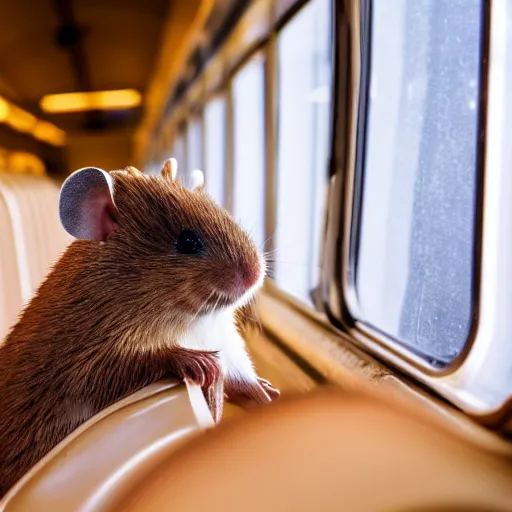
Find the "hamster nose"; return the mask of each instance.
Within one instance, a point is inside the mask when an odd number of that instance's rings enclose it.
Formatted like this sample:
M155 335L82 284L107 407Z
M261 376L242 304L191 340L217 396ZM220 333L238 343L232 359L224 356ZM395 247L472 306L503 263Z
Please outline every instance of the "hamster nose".
M228 285L229 289L228 293L232 294L238 297L243 295L260 280L262 272L262 266L258 259L252 263L246 264L240 268L235 275L233 280Z
M249 289L257 283L260 277L261 271L261 263L257 260L253 263L245 266L240 275L240 279L243 286L245 290Z

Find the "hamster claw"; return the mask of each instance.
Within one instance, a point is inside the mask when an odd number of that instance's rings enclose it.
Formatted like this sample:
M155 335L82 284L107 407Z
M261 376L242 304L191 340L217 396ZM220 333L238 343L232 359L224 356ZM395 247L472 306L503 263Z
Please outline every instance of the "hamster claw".
M264 404L269 403L275 400L280 396L280 392L266 379L258 378L256 382L232 382L226 385L226 393L228 400L229 400L242 406L249 406L251 402L257 404Z
M209 408L215 423L219 423L222 418L223 414L224 398L224 383L223 379L218 379L216 382L207 388L203 389L204 394Z
M259 383L260 385L265 391L272 401L277 400L280 396L280 391L276 388L267 380L262 378L258 378Z

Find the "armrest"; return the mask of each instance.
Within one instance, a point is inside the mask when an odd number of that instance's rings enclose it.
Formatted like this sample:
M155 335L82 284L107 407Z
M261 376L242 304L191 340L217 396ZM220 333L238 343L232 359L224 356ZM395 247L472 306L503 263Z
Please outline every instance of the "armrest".
M132 484L140 479L143 473L156 465L189 438L214 424L200 388L172 381L163 381L147 387L102 411L72 433L36 465L9 491L0 503L0 512L26 512L48 510L55 512L77 510L99 511L107 507L121 495L125 495Z

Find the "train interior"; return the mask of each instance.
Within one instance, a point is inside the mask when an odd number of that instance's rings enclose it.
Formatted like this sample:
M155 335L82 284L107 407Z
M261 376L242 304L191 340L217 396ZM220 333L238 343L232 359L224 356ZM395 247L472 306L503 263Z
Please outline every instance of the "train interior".
M186 0L30 0L15 2L0 1L0 339L5 340L51 269L74 240L59 216L60 189L67 178L79 169L121 170L133 166L146 176L159 176L172 168L173 178L190 189L198 175L205 192L248 233L265 260L266 278L255 299L254 321L240 330L259 377L280 391L279 399L264 391L268 404L225 402L221 421L215 421L202 387L188 380L160 379L116 401L83 422L26 472L0 500L0 511L326 510L375 511L430 510L512 511L512 152L507 136L512 130L512 3L507 0Z

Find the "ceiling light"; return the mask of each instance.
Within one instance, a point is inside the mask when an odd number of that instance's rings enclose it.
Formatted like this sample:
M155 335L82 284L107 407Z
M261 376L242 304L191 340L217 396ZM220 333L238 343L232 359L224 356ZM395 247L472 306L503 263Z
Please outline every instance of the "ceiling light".
M8 107L7 115L4 120L6 124L7 124L18 131L27 133L31 133L32 130L37 121L37 119L33 115L26 111L11 104Z
M0 122L3 122L7 118L9 110L9 103L5 100L2 98L0 98Z
M119 90L57 94L44 96L40 102L41 109L45 112L50 114L80 112L91 110L117 110L133 108L139 106L142 100L141 95L138 91L131 89Z
M20 132L26 133L43 142L56 146L61 146L65 144L66 140L66 133L58 128L54 125L48 122L39 120L33 115L21 108L13 104L0 96L0 123L3 123Z
M58 128L54 125L48 122L43 121L39 121L35 126L32 133L35 138L41 141L51 144L55 146L61 146L65 144L66 140L66 133Z

